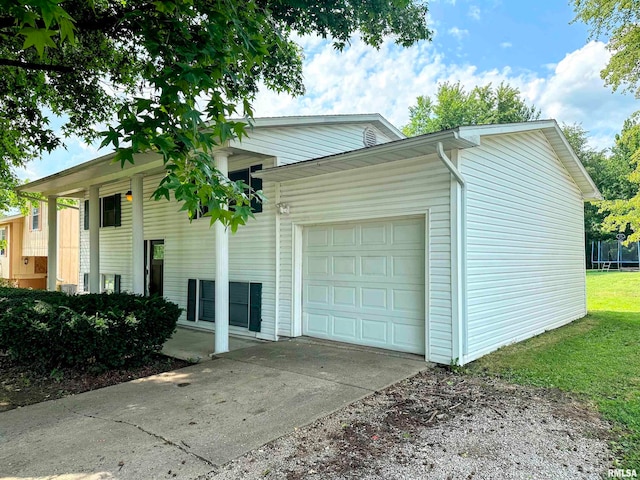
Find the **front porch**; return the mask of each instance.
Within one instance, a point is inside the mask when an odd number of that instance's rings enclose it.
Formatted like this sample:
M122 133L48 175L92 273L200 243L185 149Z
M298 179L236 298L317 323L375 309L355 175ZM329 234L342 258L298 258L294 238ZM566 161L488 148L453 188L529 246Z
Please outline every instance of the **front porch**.
M58 229L57 206L59 198L80 198L80 275L78 290L90 293L111 292L127 292L139 295L159 295L183 307L188 321L191 314L190 306L195 305L195 322L201 319L200 306L207 309L206 323L215 321L217 336L210 332L199 335L179 333L169 344L179 358L207 359L211 352L222 353L247 345L241 340L229 339L229 329L237 326L237 309L231 312L235 316L230 322L230 309L238 306L231 301L230 283L261 283L265 275L253 269L239 278L229 278L229 231L220 222L210 225L207 219L191 222L176 202L157 202L150 197L166 172L162 159L157 153L151 152L136 156L136 163L123 166L112 161L113 153L31 183L20 190L26 193L39 193L47 199L48 215L48 290L56 289ZM267 155L233 147L220 148L212 153L214 165L221 174L232 176L239 171L250 178L250 169L255 166L272 165L274 160ZM192 282L198 286L203 282L208 282L207 299L187 297ZM249 300L240 305L260 321L260 309L249 310ZM259 327L246 328L252 332L260 332ZM254 303L260 306L261 292ZM228 157L233 157L231 171Z
M211 360L214 353L215 339L215 334L210 331L206 331L179 326L174 334L164 345L161 353L168 356L196 363L203 362ZM229 351L238 350L258 345L265 342L264 341L243 337L233 336L229 336Z

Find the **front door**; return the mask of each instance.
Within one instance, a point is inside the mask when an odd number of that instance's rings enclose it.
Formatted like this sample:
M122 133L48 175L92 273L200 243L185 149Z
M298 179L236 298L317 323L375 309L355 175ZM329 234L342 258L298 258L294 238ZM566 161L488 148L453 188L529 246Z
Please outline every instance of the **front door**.
M146 274L145 291L145 295L163 295L164 245L164 240L147 240L145 243L145 270Z

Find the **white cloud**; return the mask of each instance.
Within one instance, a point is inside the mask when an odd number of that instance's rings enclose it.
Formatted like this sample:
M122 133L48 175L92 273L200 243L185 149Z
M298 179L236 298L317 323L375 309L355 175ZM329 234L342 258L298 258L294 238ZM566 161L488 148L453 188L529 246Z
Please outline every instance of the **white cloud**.
M500 42L500 47L505 49L508 48L512 47L512 43L508 42L502 42L501 44Z
M481 11L479 7L475 5L471 5L468 12L468 16L474 19L475 20L480 20L481 16Z
M460 40L466 36L468 35L469 31L465 29L461 29L457 27L454 26L447 31L450 35L454 37L458 40Z
M614 134L620 130L625 119L633 112L640 108L640 103L631 96L612 93L600 76L600 72L609 60L610 53L602 42L592 41L580 49L567 54L555 67L536 101L546 115L570 123L581 123L583 127L592 133L592 142L598 146L604 147L612 144ZM606 138L610 140L606 143L602 142Z
M560 58L549 58L550 62L539 72L514 72L508 65L500 69L482 70L472 64L450 60L431 43L421 42L411 48L403 49L387 42L378 50L369 47L357 38L341 53L335 51L329 43L315 37L304 37L299 40L305 49L304 75L307 95L296 98L262 89L254 103L255 116L305 115L339 113L380 113L398 127L408 123L408 107L414 104L418 95L435 95L439 82L459 82L468 89L478 85L508 83L520 89L524 97L542 110L542 118L555 118L561 123L580 123L591 135L591 145L600 148L612 146L615 133L620 131L623 121L633 112L640 109L640 103L631 96L611 93L610 88L604 86L599 73L609 59L609 53L602 42L592 42ZM43 160L30 163L21 174L33 180L105 153L95 151L95 147L81 144L77 139L68 139L68 151L60 150Z
M432 95L437 91L438 83L458 81L467 88L494 83L506 82L520 89L524 97L542 110L542 118L555 118L561 123L579 123L592 134L592 145L602 148L612 145L615 133L621 129L623 121L634 111L640 109L640 103L631 97L612 93L599 77L599 72L607 62L609 54L602 42L592 42L560 59L543 72L514 72L507 65L501 69L481 70L469 63L451 63L431 44L425 43L403 50L386 42L378 52L366 46L359 40L354 40L353 45L340 54L326 44L307 57L304 70L307 95L297 99L264 91L260 93L255 104L255 116L334 113L381 113L398 127L408 122L408 109L419 95Z

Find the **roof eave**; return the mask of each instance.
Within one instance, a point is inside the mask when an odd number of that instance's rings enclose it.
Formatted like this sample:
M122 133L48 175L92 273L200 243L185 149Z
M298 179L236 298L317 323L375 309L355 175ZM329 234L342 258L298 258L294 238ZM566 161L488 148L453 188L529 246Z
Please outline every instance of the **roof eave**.
M253 175L264 180L277 182L285 181L354 169L359 167L349 164L362 159L369 158L372 165L417 157L436 153L437 143L443 143L445 150L469 148L479 145L474 139L460 136L457 129L402 139L374 146L328 156L316 158L288 165L274 167L257 172ZM383 156L392 152L395 154L395 158L383 158ZM371 159L377 156L378 162ZM403 152L408 152L404 156Z

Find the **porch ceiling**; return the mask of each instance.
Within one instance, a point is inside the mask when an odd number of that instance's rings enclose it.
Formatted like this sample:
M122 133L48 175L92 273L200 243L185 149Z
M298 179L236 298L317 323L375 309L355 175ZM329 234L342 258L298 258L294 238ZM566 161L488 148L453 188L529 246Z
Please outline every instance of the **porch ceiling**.
M344 171L362 167L381 164L437 153L437 144L442 143L444 150L461 149L476 146L480 143L474 138L461 138L456 131L446 131L438 133L403 139L344 153L308 160L294 164L270 168L251 174L267 181L281 182L319 175Z
M164 172L164 168L161 155L153 152L136 155L134 164L127 163L123 168L119 162L114 162L114 153L103 156L29 183L18 188L19 191L26 193L40 193L44 195L54 195L62 197L82 197L90 185L104 185L139 174L146 176ZM250 158L265 158L269 156L236 148L224 148L232 153L234 161L240 161Z

